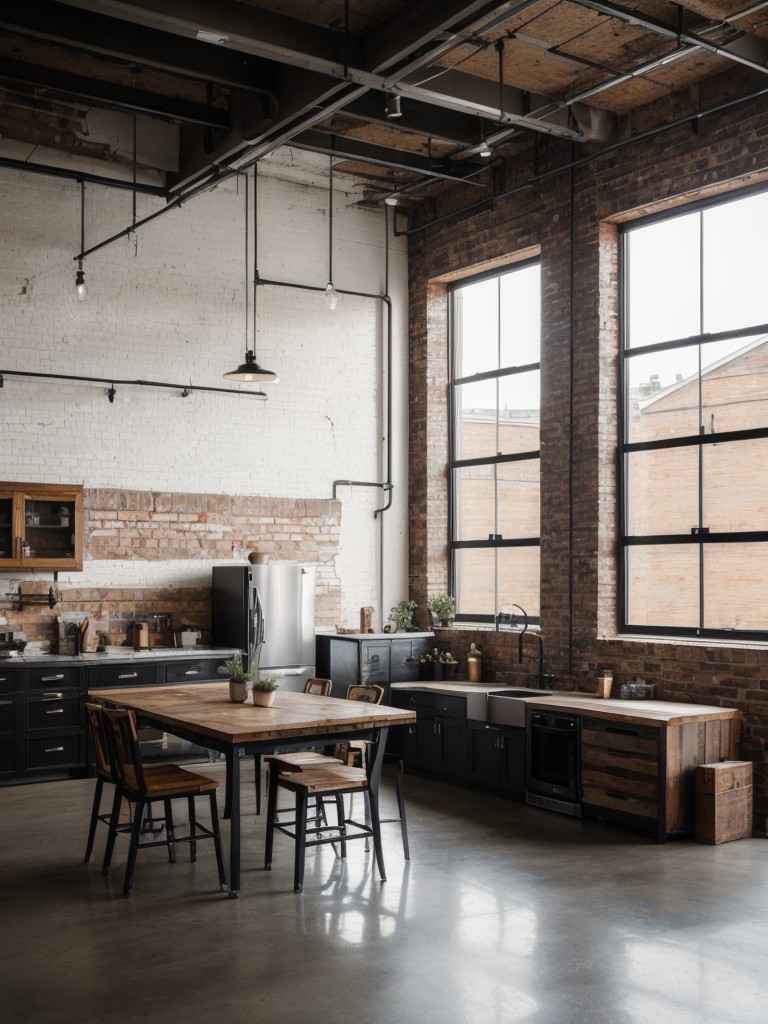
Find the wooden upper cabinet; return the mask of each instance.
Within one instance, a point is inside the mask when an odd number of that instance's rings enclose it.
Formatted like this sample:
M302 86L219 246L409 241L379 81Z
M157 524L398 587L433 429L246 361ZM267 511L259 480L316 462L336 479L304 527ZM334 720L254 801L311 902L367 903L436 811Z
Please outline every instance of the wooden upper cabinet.
M0 483L0 570L20 569L29 571L46 570L81 570L83 566L83 486L12 483Z

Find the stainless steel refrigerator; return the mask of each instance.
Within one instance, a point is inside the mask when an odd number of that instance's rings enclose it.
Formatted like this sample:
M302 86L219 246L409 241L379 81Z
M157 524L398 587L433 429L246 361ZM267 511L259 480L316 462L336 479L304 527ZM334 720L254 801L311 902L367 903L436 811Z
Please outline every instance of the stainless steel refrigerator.
M315 567L284 563L270 563L265 565L242 564L212 567L212 641L215 646L236 647L242 651L250 669L256 645L263 639L259 669L261 674L278 677L281 686L287 689L300 689L305 678L314 674L315 648Z

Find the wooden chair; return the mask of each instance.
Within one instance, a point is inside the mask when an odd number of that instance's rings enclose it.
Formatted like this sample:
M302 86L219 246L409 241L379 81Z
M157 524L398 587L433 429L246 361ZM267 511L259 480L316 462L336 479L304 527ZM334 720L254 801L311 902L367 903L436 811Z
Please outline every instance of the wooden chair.
M131 895L137 849L153 846L167 846L172 860L174 846L178 841L190 844L190 861L196 861L197 841L205 839L213 839L221 890L227 889L220 834L216 799L217 781L172 764L156 766L152 771L144 770L136 730L134 711L118 708L102 710L103 727L116 790L102 874L108 874L117 833L120 798L127 799L134 808L123 890L124 897ZM148 803L161 799L165 806L165 839L141 841L143 815ZM171 808L172 800L187 799L189 818L189 836L176 837ZM201 824L196 818L195 797L208 795L210 806L211 828Z
M118 822L122 801L122 796L118 786L114 789L112 805L110 813L101 813L101 806L104 784L114 785L115 779L110 761L102 717L102 706L85 702L85 708L91 746L95 763L96 786L95 787L84 863L89 863L92 852L97 825L101 822L110 827L113 821ZM162 776L165 769L162 765L144 767L145 776ZM126 832L132 828L132 823L128 823L114 825L116 832ZM150 817L144 820L148 830L152 831L152 823L155 819ZM172 849L169 849L169 859L174 860Z
M304 693L322 696L330 696L333 682L329 679L310 677L305 681ZM261 808L262 755L254 754L255 796L256 794L256 814L260 816Z
M275 769L270 773L265 851L265 870L271 870L275 830L293 838L295 844L294 865L294 892L302 892L306 848L331 843L339 843L342 858L346 858L346 843L352 840L373 838L376 862L382 882L386 880L379 820L377 793L383 751L379 732L371 744L366 768L357 768L331 763L333 759L325 758L314 766L304 766L299 770L279 772ZM337 819L335 824L316 821L314 827L308 823L313 820L308 811L309 796L314 796L322 803L333 797L336 807ZM358 792L364 793L366 804L366 821L362 823L345 814L343 796ZM295 798L294 816L292 821L280 822L276 813L279 788L293 793Z

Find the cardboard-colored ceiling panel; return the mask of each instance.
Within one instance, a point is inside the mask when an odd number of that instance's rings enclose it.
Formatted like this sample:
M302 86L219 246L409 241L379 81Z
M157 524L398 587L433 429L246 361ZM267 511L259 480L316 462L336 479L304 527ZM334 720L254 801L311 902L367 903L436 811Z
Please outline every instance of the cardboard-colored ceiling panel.
M428 156L430 149L428 138L411 132L401 131L385 125L367 124L349 119L344 119L343 116L323 123L320 128L329 126L334 133L346 138L354 139L404 152ZM441 156L454 150L453 144L432 140L431 151L433 156Z
M245 3L258 8L271 11L309 24L341 31L344 27L345 7L343 0L244 0ZM349 5L350 31L355 34L369 31L411 6L411 0L353 0Z

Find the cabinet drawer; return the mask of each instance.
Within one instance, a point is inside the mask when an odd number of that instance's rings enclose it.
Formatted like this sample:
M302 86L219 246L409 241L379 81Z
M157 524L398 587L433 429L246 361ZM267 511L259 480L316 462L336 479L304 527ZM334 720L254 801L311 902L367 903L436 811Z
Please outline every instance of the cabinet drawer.
M78 733L29 739L27 743L27 769L53 769L67 767L76 767L84 764L82 748L82 736Z
M424 712L434 711L435 703L435 695L433 692L412 690L393 690L391 692L391 701L392 705L399 708L414 709L420 709Z
M16 773L23 770L20 755L23 748L23 741L11 736L0 736L0 774Z
M155 685L158 681L158 671L159 667L157 663L135 662L116 664L106 664L88 667L88 680L89 688L142 686L147 685Z
M595 781L590 774L582 772L582 803L589 806L617 811L638 817L646 818L655 823L658 813L658 805L655 799L649 799L628 790L619 783L613 784L608 780L599 778Z
M181 661L169 663L164 666L165 676L165 682L170 683L183 682L187 683L199 681L221 681L225 678L219 674L218 668L225 664L226 659L199 659L192 661Z
M466 698L462 696L447 696L439 693L435 695L434 706L436 715L454 718L461 718L466 719Z
M0 666L0 693L8 693L20 691L24 690L24 669L11 669Z
M81 700L79 694L68 696L66 691L61 691L59 696L47 696L28 698L27 705L27 730L56 729L80 726L81 717Z
M55 664L44 667L28 668L26 672L26 683L27 691L38 689L58 689L75 687L79 688L85 684L85 669L80 665Z

